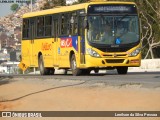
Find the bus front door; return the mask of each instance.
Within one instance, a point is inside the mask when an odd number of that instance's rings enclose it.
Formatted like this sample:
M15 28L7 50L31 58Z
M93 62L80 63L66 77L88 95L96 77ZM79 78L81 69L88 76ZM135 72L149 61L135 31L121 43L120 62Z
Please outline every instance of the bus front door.
M79 18L79 27L80 41L80 64L85 64L85 35L84 37L85 33L85 30L83 24L84 24L84 20L85 18L81 16Z
M30 39L31 37L30 44L30 66L33 67L35 66L34 61L34 19L30 19Z
M53 66L55 67L59 67L59 63L58 56L59 52L58 43L58 32L59 34L58 30L59 32L58 23L58 19L54 19L53 22L54 20L54 36L53 49Z

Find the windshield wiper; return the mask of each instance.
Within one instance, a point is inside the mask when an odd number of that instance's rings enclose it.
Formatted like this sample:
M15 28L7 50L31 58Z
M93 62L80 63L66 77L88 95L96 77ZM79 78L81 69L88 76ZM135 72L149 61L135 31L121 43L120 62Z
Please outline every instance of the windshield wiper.
M122 21L127 15L128 17L128 14L124 14L126 15L123 15L119 21Z
M116 29L117 27L121 22L124 18L127 18L125 17L129 15L127 14L126 14L122 16L120 20L119 19L116 25Z

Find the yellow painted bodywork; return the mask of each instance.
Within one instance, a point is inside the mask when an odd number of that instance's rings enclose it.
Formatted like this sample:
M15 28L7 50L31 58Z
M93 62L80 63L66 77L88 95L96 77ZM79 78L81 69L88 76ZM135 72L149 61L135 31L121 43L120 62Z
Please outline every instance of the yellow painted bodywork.
M29 67L38 67L38 55L42 53L44 61L44 66L47 67L70 68L70 55L71 51L75 53L76 57L77 67L80 68L102 68L120 66L140 66L141 54L135 57L128 57L128 55L124 56L114 57L113 56L109 57L102 56L103 53L104 54L126 54L131 52L135 49L141 46L140 45L140 44L126 52L115 53L115 52L105 53L97 49L90 46L87 42L87 38L85 38L85 48L92 48L100 54L101 56L100 58L93 57L88 54L85 54L85 59L86 63L84 63L84 64L80 62L82 58L80 57L82 57L79 51L80 51L80 45L81 39L79 35L78 38L78 51L76 51L73 47L67 48L61 48L60 45L60 38L47 38L31 40L22 40L22 47L21 51L22 57L21 65L22 63ZM132 2L89 2L91 3L87 3L75 5L71 6L59 7L52 9L29 13L23 15L23 18L27 18L37 16L45 15L49 14L53 14L81 9L83 9L87 10L88 5L93 4L135 4ZM113 60L120 59L124 59L124 63L109 63L105 62L105 64L101 62L104 61L109 60L107 59ZM131 60L137 60L135 59L139 60L139 63L130 63ZM56 43L55 39L57 39Z
M99 58L93 57L88 54L85 55L86 60L86 64L84 65L82 65L82 67L87 68L92 66L94 68L99 68L114 67L124 66L133 67L139 67L141 64L141 54L140 52L137 56L133 57L130 57L129 54L135 50L137 48L141 48L141 44L140 44L136 46L126 52L103 52L99 50L88 45L86 49L88 48L92 48L94 50L102 57ZM130 62L133 61L135 60L140 61L135 63ZM107 61L112 61L112 63L107 63ZM121 60L123 61L118 63L117 61L121 61Z
M72 11L77 10L83 9L87 10L87 7L92 4L132 4L136 5L135 4L134 2L116 2L110 1L110 2L108 1L106 2L91 2L80 4L69 6L64 6L56 7L52 9L42 10L43 11L33 12L27 13L23 15L23 18L33 17L36 16L40 16L50 14L54 14L59 13Z

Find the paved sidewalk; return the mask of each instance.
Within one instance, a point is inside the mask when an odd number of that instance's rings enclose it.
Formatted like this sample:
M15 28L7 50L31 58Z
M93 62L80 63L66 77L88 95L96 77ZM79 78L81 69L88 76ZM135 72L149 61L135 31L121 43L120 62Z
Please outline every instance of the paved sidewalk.
M129 67L128 72L160 72L160 68L152 69L145 69L138 67ZM100 70L99 73L117 73L116 69L114 70L106 70L108 71L104 70ZM64 70L55 70L55 74L64 74ZM36 73L32 72L28 74L40 74L39 70L38 72L37 70ZM91 71L91 73L94 73L94 71ZM71 73L71 71L68 72Z
M160 72L160 68L150 69L145 69L138 67L132 67L128 69L128 72Z

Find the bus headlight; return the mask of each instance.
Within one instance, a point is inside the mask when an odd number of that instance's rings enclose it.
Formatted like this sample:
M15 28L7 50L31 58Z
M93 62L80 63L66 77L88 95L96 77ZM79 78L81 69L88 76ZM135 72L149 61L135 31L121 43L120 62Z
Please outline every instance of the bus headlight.
M136 49L131 53L128 55L131 57L137 56L140 52L141 50L142 49L138 48Z
M94 57L100 57L100 56L96 51L91 48L88 48L87 51L89 54L90 55Z

